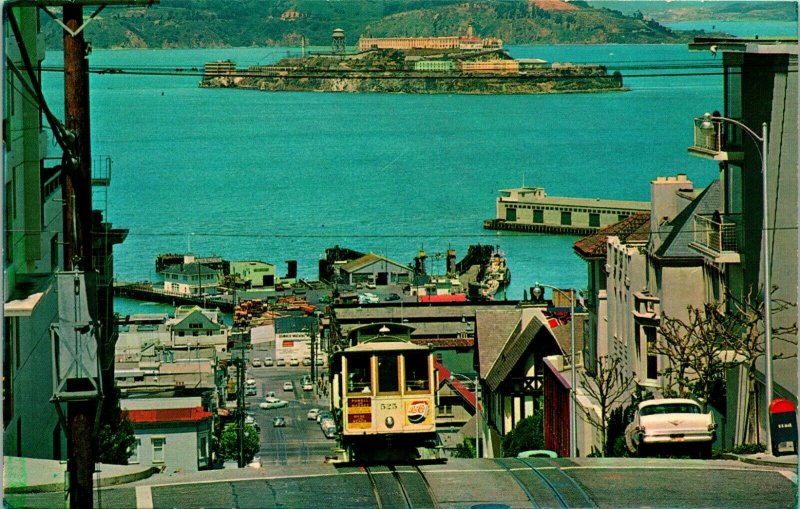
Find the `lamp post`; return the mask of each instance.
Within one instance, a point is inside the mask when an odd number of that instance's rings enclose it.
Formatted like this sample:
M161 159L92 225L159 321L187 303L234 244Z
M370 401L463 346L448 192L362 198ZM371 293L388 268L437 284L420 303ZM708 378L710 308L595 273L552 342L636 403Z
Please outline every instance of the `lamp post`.
M765 344L764 348L765 360L765 420L768 420L768 410L773 397L773 393L771 323L771 309L770 302L771 294L770 257L770 249L768 231L767 159L768 143L768 129L766 121L762 123L762 132L761 136L740 121L726 117L713 115L706 112L700 125L701 130L714 130L714 122L733 124L738 127L756 142L761 144L760 152L762 184L762 228L764 287L764 314ZM765 422L765 434L767 451L771 451L771 433L769 422Z
M575 289L571 287L569 296L570 298L570 364L571 376L570 399L569 415L570 429L570 457L577 457L577 438L576 399L576 384L575 345L574 315L575 305ZM532 292L539 295L533 295L537 299L543 295L540 294L542 286L567 296L565 291L554 286L535 282Z

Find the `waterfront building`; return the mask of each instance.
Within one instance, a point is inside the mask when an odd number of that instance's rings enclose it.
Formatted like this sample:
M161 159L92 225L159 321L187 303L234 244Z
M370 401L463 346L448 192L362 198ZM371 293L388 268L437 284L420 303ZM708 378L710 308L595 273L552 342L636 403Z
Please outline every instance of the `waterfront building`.
M257 261L231 261L229 269L231 276L235 277L235 281L236 285L242 285L247 288L274 288L276 281L276 266L267 262Z
M166 267L162 272L164 279L164 288L165 292L182 295L191 296L216 295L219 282L219 276L217 271L197 262L192 262Z
M518 61L511 59L495 59L491 60L461 60L458 64L460 71L466 73L518 73L520 69L520 65Z
M275 359L282 359L287 363L294 358L300 361L306 358L311 359L312 342L312 334L315 334L315 339L319 339L321 336L317 331L318 323L315 317L288 316L275 318L274 322L275 338ZM319 351L319 345L316 345L315 349Z
M651 205L647 202L565 197L549 197L542 187L521 187L500 190L500 195L496 200L496 218L483 222L486 229L538 232L580 234L584 235L592 233L601 227L613 224L637 212L647 212Z
M339 282L354 285L360 283L373 283L377 285L400 284L411 282L412 269L401 263L373 253L369 253L361 257L343 264L334 266L334 270L338 269L339 277Z
M121 407L127 414L134 428L135 442L128 460L129 464L149 465L170 472L194 472L211 467L211 444L213 424L213 413L204 410L199 397L157 398L159 397L121 399Z
M414 63L414 70L424 72L450 72L455 70L455 62L448 60L421 60Z
M204 76L216 76L236 73L236 63L230 60L220 60L218 61L208 62L204 64Z
M66 441L54 404L50 401L54 391L51 324L59 320L55 273L63 268L63 202L60 167L61 157L48 158L49 138L41 123L43 116L41 107L27 90L31 86L26 77L19 45L24 44L35 71L45 57L44 36L38 31L39 23L36 7L4 7L5 51L8 65L3 77L5 83L3 115L4 205L3 293L4 297L3 380L3 451L5 455L60 460L66 457ZM17 41L6 21L7 10L12 14L19 25L22 41Z
M716 301L729 295L740 302L748 295L755 301L764 301L764 234L768 236L773 307L778 300L797 304L797 267L798 259L797 214L798 122L797 39L733 38L698 38L689 47L694 51L721 51L724 80L724 108L720 116L740 122L760 137L762 122L767 124L767 157L763 160L761 142L730 121L712 121L712 130L704 129L702 111L694 121L694 142L689 148L690 155L711 159L720 167L720 192L715 214L698 215L694 218L697 235L690 247L717 273L718 295L711 295ZM767 418L764 355L757 364L755 404L761 429L747 431L747 374L742 368L731 371L727 383L727 434L736 444L763 441ZM772 374L774 397L786 398L797 405L797 337L795 333L781 340L773 337L772 346L774 356ZM796 309L772 314L772 329L781 329L792 326L797 320ZM767 186L767 229L762 228L764 204L763 181ZM728 301L726 312L734 312L733 304ZM762 174L762 160L767 174Z

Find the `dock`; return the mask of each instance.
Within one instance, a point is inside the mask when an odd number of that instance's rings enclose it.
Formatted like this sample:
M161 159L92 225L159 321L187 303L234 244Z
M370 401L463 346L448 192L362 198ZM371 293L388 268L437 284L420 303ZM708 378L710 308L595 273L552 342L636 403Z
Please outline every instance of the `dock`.
M593 198L551 197L546 194L543 187L521 187L501 190L496 200L496 218L484 220L484 229L537 233L588 235L603 227L616 223L635 213L650 211L650 203L642 201L628 201Z
M151 283L141 282L114 282L114 295L143 301L165 303L175 306L182 305L196 305L206 308L218 308L221 312L232 313L234 309L233 297L230 295L220 295L210 294L198 296L192 296L175 292L170 292L160 288L154 287Z

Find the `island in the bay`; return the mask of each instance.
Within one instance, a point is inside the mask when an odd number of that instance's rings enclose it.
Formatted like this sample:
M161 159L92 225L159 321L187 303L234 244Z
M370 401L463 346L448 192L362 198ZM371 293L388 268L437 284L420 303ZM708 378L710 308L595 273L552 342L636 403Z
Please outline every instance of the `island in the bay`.
M272 91L375 92L393 93L526 94L615 91L625 90L620 73L609 74L605 66L567 63L549 63L540 59L513 59L503 47L502 40L493 37L485 38L476 37L470 25L465 36L360 38L354 51L347 51L344 31L338 28L333 31L330 51L307 53L303 47L299 57L283 59L271 65L259 65L240 68L231 60L205 63L200 87L237 88Z

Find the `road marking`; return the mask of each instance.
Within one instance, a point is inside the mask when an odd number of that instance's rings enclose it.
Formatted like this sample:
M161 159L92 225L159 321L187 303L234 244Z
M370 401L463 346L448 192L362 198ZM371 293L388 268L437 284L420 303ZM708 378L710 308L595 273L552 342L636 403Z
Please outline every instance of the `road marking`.
M151 486L137 486L135 490L136 496L136 505L137 509L153 509L153 502L152 495Z

